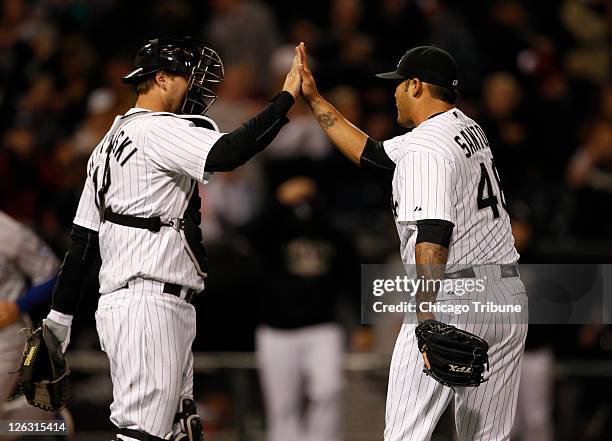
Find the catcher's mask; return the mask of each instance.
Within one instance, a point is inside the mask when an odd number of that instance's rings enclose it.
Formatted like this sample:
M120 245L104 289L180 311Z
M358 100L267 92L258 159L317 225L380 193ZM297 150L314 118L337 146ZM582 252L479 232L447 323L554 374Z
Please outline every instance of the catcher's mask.
M209 83L219 83L223 81L224 75L224 67L220 57L214 50L195 40L190 37L181 38L164 38L149 40L138 52L135 58L135 69L127 75L122 77L122 81L129 84L137 84L156 72L162 70L172 73L188 76L188 88L180 111L184 114L204 114L218 97L209 87Z

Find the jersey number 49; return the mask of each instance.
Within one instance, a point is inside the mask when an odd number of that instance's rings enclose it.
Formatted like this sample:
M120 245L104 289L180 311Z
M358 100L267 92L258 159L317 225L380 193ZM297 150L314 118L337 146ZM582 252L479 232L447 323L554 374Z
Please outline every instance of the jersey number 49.
M493 214L493 218L496 219L500 217L500 213L498 207L499 201L493 190L491 179L485 163L480 163L481 175L478 186L477 203L478 210L490 208ZM499 175L497 170L493 161L491 161L491 167L497 186L502 206L507 212L507 207Z

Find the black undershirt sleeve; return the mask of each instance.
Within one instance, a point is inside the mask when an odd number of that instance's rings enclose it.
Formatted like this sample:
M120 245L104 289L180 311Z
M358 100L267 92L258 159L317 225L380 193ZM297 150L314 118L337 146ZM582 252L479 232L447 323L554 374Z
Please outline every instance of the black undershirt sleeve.
M250 158L264 149L276 136L284 125L289 121L286 115L295 101L292 95L286 91L282 91L260 112L233 131L222 136L212 147L207 157L205 165L205 171L214 172L231 171L247 162Z
M450 245L451 236L454 228L454 224L446 220L434 219L417 220L417 235L416 244L424 242L434 243L442 246L448 249Z
M383 142L375 140L369 137L368 138L360 159L360 164L362 168L382 173L390 174L394 172L395 164L389 157L385 151L383 144Z
M98 233L94 231L75 224L74 223L70 234L71 240L70 247L64 258L53 293L52 302L52 309L65 314L75 315L89 273L89 269L99 254Z

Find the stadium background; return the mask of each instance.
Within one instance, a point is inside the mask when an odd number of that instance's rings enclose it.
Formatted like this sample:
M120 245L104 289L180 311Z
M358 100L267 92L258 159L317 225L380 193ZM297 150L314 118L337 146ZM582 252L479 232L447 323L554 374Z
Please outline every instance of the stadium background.
M133 105L133 91L120 82L143 40L154 36L188 34L202 38L220 53L226 68L225 82L218 87L219 99L208 114L227 132L256 112L278 90L287 69L288 52L297 41L308 43L321 89L344 114L377 140L398 135L392 87L373 78L372 73L393 67L406 48L420 44L436 44L455 54L460 68L460 107L482 124L493 147L512 216L516 241L524 262L609 263L612 235L608 214L612 195L612 62L611 41L612 7L608 1L556 0L523 1L345 0L303 2L235 0L192 1L180 0L121 1L117 0L3 0L0 21L0 208L35 229L62 257L84 177L86 159L115 117ZM358 172L330 146L304 106L296 106L290 118L299 127L300 137L281 135L265 153L236 172L218 175L202 190L205 240L209 251L211 274L207 295L198 304L198 336L193 350L209 354L252 351L261 273L248 235L256 224L261 238L275 233L257 221L279 182L293 175L306 173L317 181L326 217L351 238L362 264L397 261L398 242L388 206L389 188L377 178ZM531 347L553 347L557 360L555 400L556 440L610 440L612 420L609 400L595 392L610 382L610 371L598 364L574 364L576 360L606 360L612 351L612 334L608 326L533 326L529 339ZM255 372L239 359L212 357L213 363L195 379L212 439L256 439L264 426ZM357 439L373 439L381 428L386 379L384 370L366 367L349 374L347 417L344 427ZM110 398L107 374L84 370L74 372L72 398L79 428L101 432L108 428L106 407ZM385 362L394 339L393 330L364 329L358 326L359 317L346 308L341 320L349 334L347 351L379 355ZM74 326L72 350L94 350L98 347L93 317L97 299L93 276ZM379 421L359 426L360 413L380 416ZM353 403L362 400L377 403L377 411ZM443 427L438 439L449 439ZM225 369L234 362L238 369Z

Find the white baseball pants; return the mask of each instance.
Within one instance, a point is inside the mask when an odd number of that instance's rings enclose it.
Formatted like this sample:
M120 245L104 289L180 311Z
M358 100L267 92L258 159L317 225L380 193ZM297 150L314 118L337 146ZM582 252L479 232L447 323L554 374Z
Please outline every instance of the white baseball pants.
M503 281L488 285L482 299L494 300L499 304L521 304L522 313L507 313L485 314L478 318L466 316L460 318L453 314L436 313L437 320L454 325L480 336L489 343L489 358L490 370L484 376L489 380L477 387L458 387L454 389L442 385L423 373L424 363L418 348L415 334L416 318L403 325L398 336L391 362L386 409L384 441L429 441L441 416L450 402L454 398L455 419L458 438L462 441L509 441L515 415L525 338L527 331L527 299L524 293L511 294ZM450 301L457 304L476 300L441 300L441 302Z
M337 324L322 324L291 330L276 329L265 326L258 328L256 335L257 357L262 387L266 406L268 441L338 441L340 428L341 391L343 384L343 332ZM308 407L302 418L303 389L308 400Z
M137 430L163 438L172 430L173 420L181 397L193 398L193 356L191 348L196 333L196 315L194 307L180 298L163 292L163 283L141 279L129 282L129 287L101 296L96 313L96 324L102 348L109 358L113 390L113 401L110 407L111 413L110 419L117 427Z

